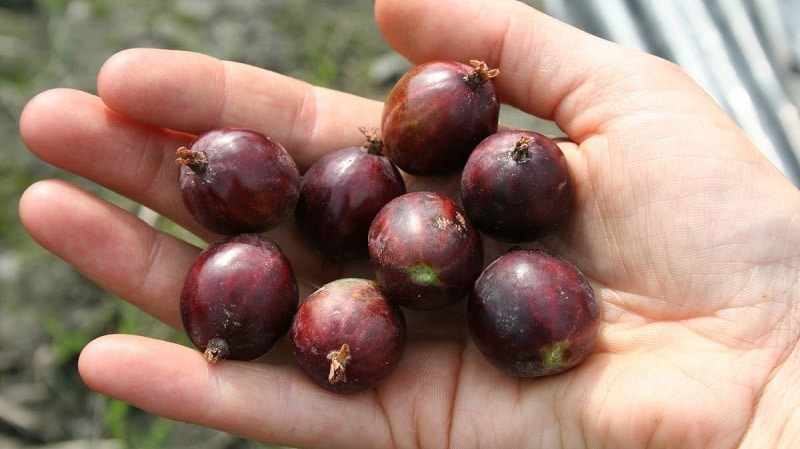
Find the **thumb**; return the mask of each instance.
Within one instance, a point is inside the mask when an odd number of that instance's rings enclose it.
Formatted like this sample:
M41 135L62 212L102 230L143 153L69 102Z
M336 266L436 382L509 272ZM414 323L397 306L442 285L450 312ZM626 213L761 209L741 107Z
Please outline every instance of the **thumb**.
M722 110L677 66L665 60L603 40L550 17L539 11L518 1L500 0L489 2L478 0L378 0L375 7L376 20L387 41L400 53L415 63L436 59L470 60L481 59L501 71L495 83L502 101L537 116L554 121L574 141L580 143L590 135L601 133L619 117L626 117L636 112L656 112L688 114L733 125Z

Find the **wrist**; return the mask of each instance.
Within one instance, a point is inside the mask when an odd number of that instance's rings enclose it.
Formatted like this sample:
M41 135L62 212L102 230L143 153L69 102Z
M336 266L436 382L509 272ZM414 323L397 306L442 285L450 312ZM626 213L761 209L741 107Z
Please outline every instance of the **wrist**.
M740 449L758 449L762 448L791 449L800 447L800 343L796 334L800 325L796 317L790 325L792 328L793 342L789 348L788 355L768 379L764 388L755 399L754 413L740 445ZM790 315L790 321L795 316Z

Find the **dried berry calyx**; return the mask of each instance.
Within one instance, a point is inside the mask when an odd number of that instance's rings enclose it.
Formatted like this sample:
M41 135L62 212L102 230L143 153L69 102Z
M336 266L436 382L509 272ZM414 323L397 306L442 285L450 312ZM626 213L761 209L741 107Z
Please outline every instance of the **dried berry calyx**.
M180 147L176 152L177 157L176 162L177 164L188 166L194 173L201 174L207 169L208 161L204 152L194 151L186 147Z
M465 81L471 88L475 89L487 82L489 80L498 76L500 72L497 68L493 69L489 69L488 65L484 62L479 60L470 60L470 64L474 69L464 76Z
M346 374L346 366L351 361L350 348L348 344L344 343L339 350L331 351L326 357L331 361L328 379L331 384L347 381Z
M514 161L518 163L522 163L525 162L531 158L531 152L530 143L534 141L534 138L529 136L521 136L516 143L514 148L511 153L511 156Z
M209 340L204 351L204 357L207 361L211 363L215 363L222 359L226 358L230 352L229 347L227 341L221 338L213 338Z
M362 147L367 153L374 155L381 155L383 151L383 143L379 136L379 132L377 129L361 127L359 129L365 137L366 141Z

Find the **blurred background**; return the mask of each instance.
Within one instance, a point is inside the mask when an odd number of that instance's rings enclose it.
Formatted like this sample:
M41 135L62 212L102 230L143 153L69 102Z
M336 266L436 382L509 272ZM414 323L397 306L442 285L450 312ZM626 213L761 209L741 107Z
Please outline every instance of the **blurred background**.
M0 449L33 448L167 448L222 449L265 447L224 433L153 417L132 407L89 391L77 376L76 359L83 345L97 336L109 333L133 333L186 343L180 335L99 288L33 242L18 223L17 205L22 191L37 179L64 178L104 197L165 230L192 239L178 228L119 196L37 160L23 145L18 134L18 118L26 102L38 92L55 87L68 87L94 92L97 70L108 57L120 49L143 46L191 50L267 68L317 84L380 99L409 65L386 45L374 24L372 0L237 0L226 1L204 0L0 0ZM528 117L510 110L511 120L525 127Z
M133 333L185 343L182 336L100 289L32 241L18 223L18 197L29 184L44 178L64 178L104 197L166 231L190 239L182 230L123 198L35 159L19 140L17 120L26 102L38 92L53 87L69 87L94 92L96 74L103 61L120 49L142 46L193 50L266 68L318 84L380 99L409 65L383 42L372 17L372 0L240 0L232 1L196 0L0 0L0 449L153 448L243 449L265 446L216 431L154 417L131 406L90 392L77 376L77 355L89 340L106 333ZM599 35L678 61L691 72L742 125L785 173L797 181L798 132L797 113L800 38L779 24L787 17L798 17L788 11L797 1L729 0L650 2L631 0L582 1L530 0L525 2ZM552 125L505 107L500 120L514 125L544 132L556 132Z

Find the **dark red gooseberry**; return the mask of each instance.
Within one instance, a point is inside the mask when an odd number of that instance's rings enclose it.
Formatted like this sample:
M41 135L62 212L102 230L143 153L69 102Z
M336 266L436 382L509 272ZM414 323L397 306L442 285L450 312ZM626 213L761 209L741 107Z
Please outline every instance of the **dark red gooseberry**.
M192 343L201 350L211 363L224 358L236 360L252 360L266 353L288 332L298 301L298 288L292 267L278 246L269 239L258 234L242 234L224 238L213 243L202 251L191 266L184 283L180 300L180 309L183 325Z
M468 301L467 312L468 326L473 340L480 351L495 367L511 375L521 377L535 377L561 373L579 364L592 352L600 323L600 309L592 288L580 271L566 259L542 250L512 250L491 263L479 277Z
M185 205L193 217L204 227L214 233L227 235L266 231L275 227L291 214L299 196L300 174L291 156L279 143L253 130L238 128L222 128L209 131L198 136L188 148L182 147L177 150L177 161L180 165L180 188Z
M529 131L508 131L494 134L483 140L471 154L462 173L461 188L463 206L472 221L481 231L498 240L509 242L531 241L552 232L565 222L572 209L574 192L568 165L563 153L556 143L544 135Z
M346 278L330 282L313 293L301 304L292 323L291 340L294 354L299 364L315 383L331 391L342 393L352 393L372 388L391 374L398 364L404 349L406 340L406 328L405 319L400 308L388 301L374 281L364 279Z
M392 200L378 213L369 230L368 241L370 259L378 281L389 299L397 304L414 309L435 309L457 302L469 293L483 266L483 249L481 237L462 209L449 198L439 193L419 191L405 194Z
M367 257L367 235L370 224L380 209L390 200L406 192L404 181L399 171L389 159L381 154L382 144L376 133L362 129L368 140L362 147L350 147L325 155L314 163L304 175L300 189L300 195L295 211L298 228L309 243L331 260Z
M489 69L482 61L471 61L471 65L453 61L435 61L419 65L408 72L398 81L389 94L384 105L382 120L382 134L386 153L398 167L409 173L421 175L436 175L452 173L461 169L475 146L483 139L498 130L499 106L492 79L498 75L498 69Z

